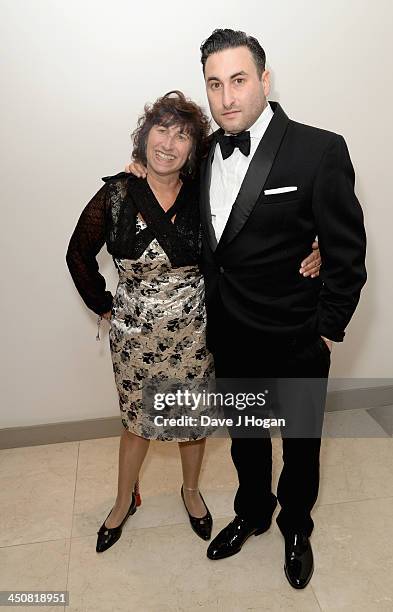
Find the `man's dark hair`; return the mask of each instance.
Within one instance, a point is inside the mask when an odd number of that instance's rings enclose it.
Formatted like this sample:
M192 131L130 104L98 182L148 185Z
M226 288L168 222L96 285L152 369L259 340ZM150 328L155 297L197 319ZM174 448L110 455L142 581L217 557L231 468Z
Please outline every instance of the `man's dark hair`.
M205 69L205 65L208 57L212 54L230 48L235 48L243 46L247 47L250 51L255 62L259 78L261 78L262 74L265 69L266 55L264 50L257 39L248 35L242 31L237 31L230 29L215 29L211 35L203 42L200 48L201 54L201 61L204 73Z

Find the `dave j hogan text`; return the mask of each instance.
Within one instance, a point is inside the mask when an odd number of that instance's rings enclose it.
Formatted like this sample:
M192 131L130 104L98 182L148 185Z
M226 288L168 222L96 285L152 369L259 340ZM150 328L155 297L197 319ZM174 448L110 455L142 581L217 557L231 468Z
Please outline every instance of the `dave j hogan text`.
M278 427L285 427L285 419L265 418L256 417L252 415L239 414L236 420L231 418L215 418L208 415L201 415L198 417L184 415L174 418L165 417L162 415L158 415L154 417L154 424L159 427L186 427L207 426L218 427L222 426L231 427L259 427L263 428Z

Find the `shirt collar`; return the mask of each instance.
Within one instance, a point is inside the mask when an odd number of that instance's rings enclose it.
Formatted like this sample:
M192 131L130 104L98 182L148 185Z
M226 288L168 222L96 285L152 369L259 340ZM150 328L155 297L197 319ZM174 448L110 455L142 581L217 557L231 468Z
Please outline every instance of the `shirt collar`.
M259 117L249 129L250 133L250 137L260 139L264 134L270 121L274 114L272 108L268 102L267 105Z

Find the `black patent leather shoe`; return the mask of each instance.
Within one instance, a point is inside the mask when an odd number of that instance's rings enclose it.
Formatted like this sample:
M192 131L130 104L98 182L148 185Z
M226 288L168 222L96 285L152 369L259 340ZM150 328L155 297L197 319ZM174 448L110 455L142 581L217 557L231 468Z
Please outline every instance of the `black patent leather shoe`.
M111 528L106 527L105 523L110 514L110 512L107 517L97 533L98 535L96 547L96 553L104 552L112 546L118 541L121 536L123 527L127 520L129 516L133 515L136 511L137 507L137 501L134 492L132 494L132 500L129 508L122 522L117 527Z
M241 549L246 540L252 535L260 535L269 529L271 521L264 527L257 527L249 525L246 521L238 516L236 516L234 520L230 523L216 536L207 549L207 555L209 559L216 560L228 557L240 552Z
M207 512L204 517L200 518L195 517L190 514L187 508L184 498L183 489L183 484L181 490L181 497L189 518L191 526L194 532L201 538L206 541L211 538L211 534L213 522L212 517L200 492L198 492L206 508Z
M305 588L311 578L314 569L312 548L308 538L304 533L298 532L285 537L285 563L284 568L285 574L291 586L297 589L301 589Z

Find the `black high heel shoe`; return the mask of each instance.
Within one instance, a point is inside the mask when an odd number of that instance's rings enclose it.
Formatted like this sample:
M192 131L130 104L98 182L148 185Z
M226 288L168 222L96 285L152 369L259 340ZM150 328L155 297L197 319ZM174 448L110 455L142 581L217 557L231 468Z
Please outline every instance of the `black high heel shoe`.
M189 512L184 499L183 488L182 484L181 491L181 495L183 502L185 508L189 517L190 523L193 530L198 536L204 540L208 540L211 538L211 534L213 522L212 517L200 492L199 493L202 500L206 508L207 512L205 516L201 518L193 517ZM191 490L195 489L188 489Z
M111 512L108 515L97 533L98 536L96 546L96 552L100 553L105 551L115 544L121 536L123 527L129 516L133 515L141 504L141 497L139 491L139 481L137 481L135 485L134 490L132 493L132 500L129 508L122 522L116 527L112 528L108 528L105 523Z

